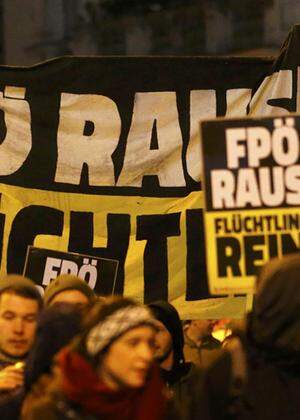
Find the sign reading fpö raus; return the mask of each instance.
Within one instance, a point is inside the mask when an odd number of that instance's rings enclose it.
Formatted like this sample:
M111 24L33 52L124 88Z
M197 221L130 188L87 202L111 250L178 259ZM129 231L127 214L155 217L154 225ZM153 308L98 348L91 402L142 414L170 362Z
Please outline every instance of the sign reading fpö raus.
M300 117L293 114L287 117L252 119L213 120L201 122L202 150L204 173L205 205L205 228L207 255L207 266L211 294L252 293L256 274L259 268L271 258L299 251L300 245Z
M63 252L54 250L39 248L30 245L27 250L27 255L23 274L30 278L40 287L44 288L54 279L59 275L64 274L76 275L86 281L93 290L98 294L104 294L109 295L114 293L115 285L119 261L112 259L102 258L75 253ZM102 286L105 278L105 284L110 285L105 291Z

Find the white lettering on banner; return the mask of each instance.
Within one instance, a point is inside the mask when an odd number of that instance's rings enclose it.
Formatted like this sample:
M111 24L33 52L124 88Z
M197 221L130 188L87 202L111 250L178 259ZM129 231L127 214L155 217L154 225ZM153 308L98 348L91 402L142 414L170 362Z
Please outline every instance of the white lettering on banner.
M42 284L46 286L54 279L59 275L66 274L71 274L79 277L84 280L88 280L88 283L91 288L94 289L98 278L97 261L96 259L91 259L91 261L87 258L83 258L83 262L82 266L78 266L76 262L68 260L63 260L58 258L48 257L47 256L44 272Z
M262 167L259 173L260 185L260 189L263 200L266 205L272 207L279 206L284 200L285 189L284 188L284 175L282 167L276 167L270 168ZM273 186L271 180L276 179L277 181ZM270 171L273 173L270 175Z
M268 130L264 127L256 127L247 129L247 135L248 157L248 166L253 167L259 167L261 160L265 158L270 154L271 150L271 136Z
M244 207L249 204L254 207L261 205L260 195L259 194L259 190L256 179L256 175L254 170L249 168L250 169L244 169L239 171L239 176L237 177L236 190L236 206L240 207Z
M121 130L121 121L117 106L113 100L101 95L79 95L62 93L61 98L60 115L57 139L58 155L55 181L64 183L79 184L84 162L88 165L89 175L89 184L96 186L115 186L114 168L111 156L118 144ZM85 135L84 131L86 124L89 124L89 133Z
M31 127L31 116L29 104L25 99L26 88L18 88L11 86L6 86L4 93L0 92L0 108L4 113L4 120L6 128L6 134L0 146L0 175L9 175L17 171L22 166L30 152L32 146Z
M62 260L61 260L57 258L48 257L46 261L46 262L43 279L42 284L44 285L48 285L52 279L56 278L58 274L58 271L54 269L56 268L57 269L61 267Z
M211 171L212 194L212 201L214 209L245 207L248 203L255 207L266 206L278 206L282 204L285 198L287 205L300 205L300 164L285 168L280 167L268 168L262 167L258 169L258 180L254 169L248 168L243 168L239 170L235 180L234 176L230 170L215 170ZM272 188L274 192L271 192Z
M283 124L281 119L276 119L274 125L275 123L275 129L272 136L273 150L273 156L275 160L279 165L286 166L292 165L296 163L299 157L299 139L297 131L294 127L294 123L295 123L293 118L286 118L286 125Z
M186 186L183 168L182 159L182 135L180 126L175 92L148 92L146 93L136 93L135 98L131 127L128 135L123 167L117 183L118 186L130 186L141 187L144 175L156 175L159 180L159 185L163 187ZM151 143L152 133L156 122L158 149L151 149Z
M300 201L300 165L295 165L291 167L286 171L286 186L288 190L290 190L287 194L287 200L289 204L294 205L299 205Z
M213 208L230 208L234 207L234 203L235 181L234 176L232 172L228 170L224 169L223 170L212 170L211 173L212 197L212 202Z
M82 267L80 268L78 272L78 276L84 280L86 280L87 274L89 279L88 284L93 290L95 286L97 281L98 272L96 267L97 265L97 260L92 259L90 264L88 258L84 258Z
M285 126L282 119L274 119L274 128L272 136L266 127L235 128L230 128L226 130L226 149L228 168L238 168L240 164L240 159L247 157L248 166L253 167L260 167L260 161L271 155L277 164L284 166L288 166L296 163L299 158L299 139L297 131L294 127L295 122L293 118L285 118Z
M299 161L299 138L298 133L294 126L296 121L291 117L284 120L279 118L274 120L274 129L271 134L266 127L230 128L226 130L226 145L227 169L217 169L211 171L212 204L214 209L230 208L239 207L244 208L249 204L254 207L267 206L273 207L281 205L285 199L287 205L300 205L300 165L296 163ZM274 163L272 167L264 166L263 160L271 158ZM238 169L235 173L229 169Z
M227 104L226 111L226 117L243 117L247 115L247 107L251 99L251 95L252 91L251 89L229 89L226 93L226 100Z
M188 175L196 181L201 181L201 153L198 120L216 117L217 101L217 91L211 90L193 90L190 94L190 137L186 152L186 156L182 155L183 142L177 106L176 92L136 92L132 119L123 159L123 166L116 184L114 163L112 159L112 155L119 143L122 123L117 105L111 98L102 95L61 93L57 140L57 163L54 182L79 185L84 164L87 165L89 186L132 186L141 188L144 175L157 175L161 187L177 187L186 186L184 170L184 158ZM31 117L29 104L25 99L25 88L6 86L4 96L0 91L0 107L4 112L4 120L6 127L6 134L0 146L0 175L9 175L21 168L29 154L32 146ZM281 70L266 78L255 93L249 105L249 115L261 114L287 113L286 109L270 105L270 100L283 99L292 99L293 89L293 72L289 70ZM248 103L251 93L251 89L242 88L226 90L226 117L246 116ZM254 133L253 149L257 148L258 153L265 153L268 141ZM289 155L277 148L277 158L291 159L295 152L291 146L298 147L291 138L289 148ZM157 145L151 144L152 136L154 129L157 135ZM253 160L259 161L263 155L255 155L251 153ZM242 146L238 153L242 152L244 142L236 141ZM297 103L300 102L297 92Z
M227 162L229 168L236 168L239 166L239 162L240 158L244 158L246 155L246 150L245 146L241 141L245 142L246 136L246 130L243 128L235 128L231 129L226 129L226 142Z
M195 181L199 181L202 172L201 161L202 163L201 155L199 123L200 119L212 118L216 116L216 90L193 90L190 94L190 134L186 157L187 169L188 173Z
M293 93L293 74L292 70L281 70L278 72L274 72L271 76L267 76L261 84L254 95L249 105L249 116L253 117L257 115L259 116L268 115L283 115L288 113L287 109L276 106L269 105L269 100L282 99L292 99Z
M60 274L69 274L77 276L78 272L78 267L76 263L72 261L67 260L63 260L62 263L61 267Z

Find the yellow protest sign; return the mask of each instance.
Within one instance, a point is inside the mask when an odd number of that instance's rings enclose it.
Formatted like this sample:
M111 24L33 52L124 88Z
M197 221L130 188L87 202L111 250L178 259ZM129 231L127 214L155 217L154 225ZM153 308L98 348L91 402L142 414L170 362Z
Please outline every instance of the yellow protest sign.
M202 145L205 180L205 226L207 246L207 261L210 289L213 294L253 293L255 277L260 267L271 258L298 251L300 247L300 201L299 128L300 124L299 117L293 116L286 118L274 118L209 121L202 123Z

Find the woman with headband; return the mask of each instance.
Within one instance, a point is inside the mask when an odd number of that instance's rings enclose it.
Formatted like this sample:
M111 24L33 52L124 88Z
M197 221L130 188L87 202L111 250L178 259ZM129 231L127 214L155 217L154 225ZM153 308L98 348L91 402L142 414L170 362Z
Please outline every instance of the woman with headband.
M51 419L87 419L158 420L166 418L166 402L164 386L160 377L158 368L154 365L154 350L155 328L150 311L146 307L124 298L113 298L105 303L97 304L90 311L86 320L84 333L71 345L59 353L55 370L54 380L50 383L46 393L42 395L37 392L36 399L33 391L30 407L27 405L22 417L24 420Z

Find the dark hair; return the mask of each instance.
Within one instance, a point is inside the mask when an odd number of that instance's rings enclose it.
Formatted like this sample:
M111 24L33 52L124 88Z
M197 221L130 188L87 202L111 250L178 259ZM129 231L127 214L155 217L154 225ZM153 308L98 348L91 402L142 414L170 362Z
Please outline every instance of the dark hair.
M36 336L32 347L27 358L25 368L25 388L27 392L41 375L50 372L54 355L64 346L68 344L74 336L82 331L81 327L82 313L74 305L66 303L55 303L57 304L44 309L40 314L38 318Z
M2 296L4 293L16 295L24 298L29 299L35 300L38 304L39 310L41 310L43 306L43 302L42 297L39 292L38 289L34 290L35 289L26 286L17 284L18 285L13 285L1 291L0 292L0 301Z
M174 306L168 302L164 301L156 301L148 305L154 317L164 325L171 335L173 343L174 358L173 369L181 366L184 362L184 355L183 351L184 341L184 337L182 324L178 312Z

